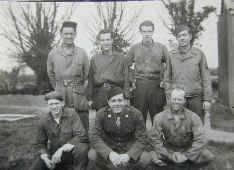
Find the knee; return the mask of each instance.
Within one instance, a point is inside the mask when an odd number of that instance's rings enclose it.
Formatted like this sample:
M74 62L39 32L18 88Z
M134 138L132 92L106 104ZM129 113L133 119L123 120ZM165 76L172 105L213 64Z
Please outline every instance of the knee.
M92 147L88 152L88 159L91 161L96 161L97 157L97 153Z
M79 145L74 147L73 154L74 157L76 158L80 157L78 158L83 157L87 157L88 149L88 145L84 143L83 143L79 144Z
M200 161L203 162L210 162L214 160L215 158L214 154L207 149L206 149L202 150L202 151L200 155Z
M145 151L141 154L140 159L139 161L142 166L145 167L150 164L150 163L152 159L151 154L148 152Z

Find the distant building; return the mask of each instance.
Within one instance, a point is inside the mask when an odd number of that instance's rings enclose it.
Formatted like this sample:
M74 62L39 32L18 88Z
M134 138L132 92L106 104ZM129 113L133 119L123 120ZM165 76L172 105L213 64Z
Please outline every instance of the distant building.
M222 0L221 11L218 22L218 39L219 61L219 97L223 102L225 104L229 106L232 110L234 113L234 0Z

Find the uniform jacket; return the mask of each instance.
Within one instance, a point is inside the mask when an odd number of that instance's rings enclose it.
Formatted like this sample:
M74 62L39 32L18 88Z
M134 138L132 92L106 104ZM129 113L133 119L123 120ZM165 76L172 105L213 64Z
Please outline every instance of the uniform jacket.
M211 98L211 88L210 77L208 68L206 58L203 52L197 48L193 47L187 53L183 55L177 50L173 50L171 53L169 63L165 73L165 80L171 84L176 84L183 85L185 89L186 93L186 96L190 97L196 95L201 95L203 96L203 100L210 100Z
M87 133L86 132L77 113L76 113L74 109L66 108L65 108L60 120L60 124L57 124L51 114L50 112L46 114L41 117L39 122L38 127L36 139L36 145L39 149L41 153L45 153L52 154L59 148L63 145L67 143L74 144L72 145L76 145L79 143L87 143L88 141Z
M90 64L90 68L88 78L89 82L88 83L88 99L92 99L94 93L95 87L99 87L103 85L105 83L111 83L123 88L125 87L126 70L126 63L125 61L126 59L122 53L120 53L113 51L111 55L105 54L97 54L92 57ZM129 93L127 92L125 91L125 93Z
M74 46L73 50L67 53L66 52L63 48L63 46L59 46L59 47L54 48L49 54L47 62L47 70L50 81L55 90L58 90L63 91L64 89L64 80L66 81L70 81L69 86L72 86L74 91L80 93L84 93L84 89L85 90L83 85L88 76L89 66L89 61L86 52L82 49L78 47Z
M108 159L109 154L112 150L118 153L127 153L132 159L136 160L141 154L144 148L144 143L146 135L145 132L145 127L143 118L141 113L135 108L130 106L126 106L123 111L119 114L114 114L109 107L105 107L99 110L96 115L95 125L90 132L90 140L94 148L103 158ZM120 127L118 127L116 122L118 118L120 122Z
M175 120L172 114L170 108L158 114L154 117L154 121L152 129L149 134L150 142L154 149L153 150L157 153L170 157L173 152L181 152L185 154L191 161L195 160L197 158L207 142L205 136L202 123L200 118L196 114L189 110L184 108L184 110L180 113L179 117L180 123L176 124Z

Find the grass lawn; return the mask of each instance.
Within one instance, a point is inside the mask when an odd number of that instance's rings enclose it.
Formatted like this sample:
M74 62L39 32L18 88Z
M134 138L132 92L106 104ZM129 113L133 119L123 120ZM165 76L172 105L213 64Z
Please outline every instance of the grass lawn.
M33 145L38 119L37 117L23 120L19 120L14 122L0 121L0 170L27 170L35 156L36 150ZM0 96L0 113L22 113L29 114L38 112L38 110L34 108L34 106L39 107L46 106L42 96ZM234 147L233 145L209 143L209 148L216 156L215 166L214 170L234 170ZM218 129L234 132L234 115L230 113L230 110L218 103L213 104L211 111L212 127ZM18 108L14 106L23 106Z

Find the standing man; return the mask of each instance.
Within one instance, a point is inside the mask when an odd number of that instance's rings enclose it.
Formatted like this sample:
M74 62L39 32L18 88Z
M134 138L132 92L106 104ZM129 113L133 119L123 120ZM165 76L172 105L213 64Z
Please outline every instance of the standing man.
M199 117L197 114L187 109L183 106L185 103L185 91L177 88L172 90L171 94L170 103L170 108L162 112L155 116L153 126L149 135L151 143L154 149L150 152L151 156L151 162L155 169L160 170L170 169L177 170L191 170L189 169L198 170L202 167L208 164L214 157L210 151L205 148L207 142L201 119Z
M86 129L88 128L88 102L85 96L84 92L87 85L87 79L89 67L89 61L86 52L82 49L75 46L74 41L76 37L76 31L77 23L69 21L63 23L60 31L62 40L62 45L53 49L49 54L47 62L47 70L50 81L54 89L61 92L65 98L65 103L67 107L74 107L78 113Z
M111 88L115 87L119 87L123 89L124 89L125 85L126 71L127 73L125 58L123 54L119 52L113 50L113 36L111 30L104 29L99 32L99 33L97 37L99 42L101 46L101 50L102 50L100 54L97 54L92 57L90 66L88 86L88 97L89 103L93 108L97 110L107 105L107 93ZM127 95L127 91L125 91L125 95Z
M85 170L87 161L87 157L88 147L87 143L88 141L88 137L86 132L81 122L79 117L73 108L67 108L63 106L65 105L62 94L55 92L51 92L45 96L49 108L49 112L42 116L39 121L38 130L36 138L36 144L39 149L39 158L35 161L30 170L52 170L50 169L59 170Z
M139 167L138 159L140 158L145 147L145 138L146 138L144 121L142 115L139 110L131 106L125 104L125 100L124 95L122 89L118 87L113 87L107 94L108 105L99 110L96 117L94 127L90 131L90 139L92 147L96 150L95 159L91 158L94 162L96 164L96 168L89 166L89 170L93 170L97 168L99 170L133 170Z
M167 48L163 45L159 43L154 41L152 37L155 29L154 24L148 20L141 23L139 27L140 32L142 36L142 41L131 48L128 54L129 69L134 62L135 67L135 71L136 87L134 97L133 105L141 111L145 120L149 111L152 121L155 114L162 111L164 106L166 102L166 99L164 91L160 86L161 81L163 81L163 63L167 63L168 53Z
M186 102L185 106L189 109L198 114L203 121L204 115L203 109L208 111L210 107L211 95L211 86L209 72L207 64L206 58L203 52L199 49L191 46L190 42L192 38L191 31L189 27L184 25L181 25L176 28L176 37L178 41L179 46L177 50L172 50L170 59L165 75L165 81L169 83L171 86L176 85L182 85L185 90L186 94Z

